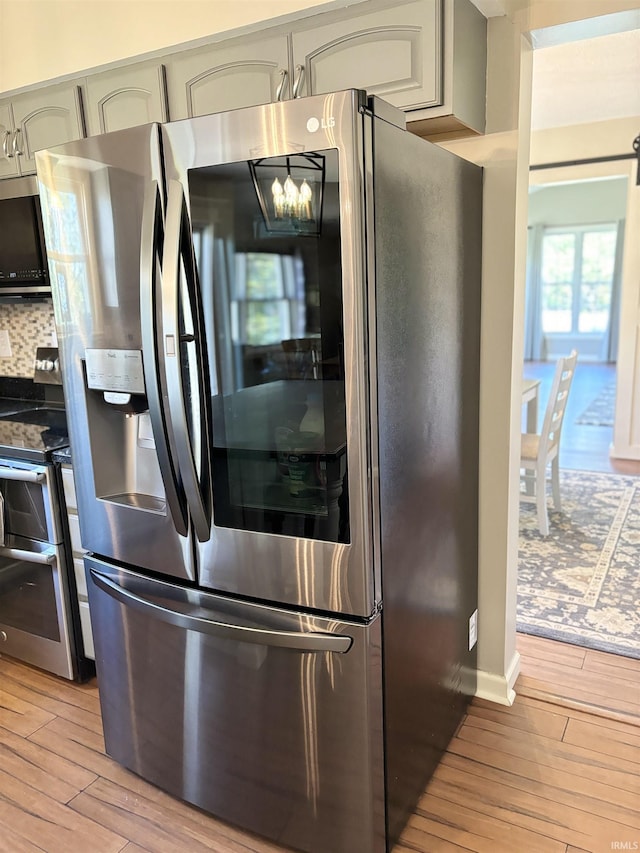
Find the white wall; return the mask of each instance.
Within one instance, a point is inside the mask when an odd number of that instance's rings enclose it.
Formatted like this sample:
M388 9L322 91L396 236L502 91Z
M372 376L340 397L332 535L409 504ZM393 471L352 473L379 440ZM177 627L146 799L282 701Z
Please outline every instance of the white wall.
M614 15L628 11L635 17L632 26L637 27L638 0L505 0L505 6L520 32L525 34L533 33L537 43L541 43L544 37L545 43L562 43L590 37L602 32L608 25L606 19L601 22L595 19L605 16L609 18ZM615 32L620 30L614 25L609 31ZM544 28L549 28L547 33L537 33Z
M487 132L484 137L447 143L445 147L485 167L484 237L481 378L482 384L480 478L481 503L480 518L479 694L498 701L514 701L513 685L519 669L519 657L515 648L521 388L523 356L527 216L530 150L531 111L532 31L538 40L552 33L538 28L552 28L555 41L568 41L577 37L573 22L627 10L638 11L636 0L506 0L509 17L489 20L489 58L487 100ZM569 156L547 147L541 160L533 153L532 162L555 161L580 157L578 145ZM550 139L538 140L538 153ZM582 141L587 150L591 148L589 137ZM640 432L640 398L637 419Z
M640 29L538 49L534 53L534 79L532 125L533 130L574 125L596 117L601 121L640 114Z
M640 112L637 116L600 121L600 120L569 126L539 130L533 133L531 139L531 164L539 164L573 161L601 157L632 153L632 142L640 131ZM581 179L603 175L610 175L627 171L626 165L620 162L573 166L560 170L537 170L532 172L530 182L534 184L545 183L574 178Z
M488 40L487 128L485 136L443 144L445 148L485 167L484 189L480 444L480 553L479 564L478 695L508 704L514 700L513 685L519 671L519 657L515 649L516 583L519 508L517 490L521 416L520 393L523 353L524 285L513 287L525 278L529 120L530 116L532 51L516 25L507 17L489 19Z
M529 189L528 225L566 225L614 222L624 218L627 204L627 178L604 178L597 180L534 186Z
M0 0L0 91L7 91L174 45L317 6L327 5L328 0ZM346 6L350 4L345 0L338 5Z

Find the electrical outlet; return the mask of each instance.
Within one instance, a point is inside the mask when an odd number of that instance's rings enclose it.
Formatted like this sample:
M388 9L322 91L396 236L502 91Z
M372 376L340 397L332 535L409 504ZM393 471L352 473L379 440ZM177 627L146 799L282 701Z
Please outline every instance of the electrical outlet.
M0 358L12 358L12 353L11 344L8 330L0 330Z
M476 609L472 614L469 619L469 651L471 651L477 642L477 630L478 610Z

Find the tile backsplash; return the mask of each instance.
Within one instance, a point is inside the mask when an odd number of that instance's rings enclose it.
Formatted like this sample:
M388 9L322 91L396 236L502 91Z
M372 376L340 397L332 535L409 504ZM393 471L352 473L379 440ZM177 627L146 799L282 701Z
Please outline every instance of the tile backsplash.
M36 350L37 346L57 346L53 306L51 299L46 301L32 303L0 304L0 331L8 332L11 351L11 356L0 356L0 376L33 378Z

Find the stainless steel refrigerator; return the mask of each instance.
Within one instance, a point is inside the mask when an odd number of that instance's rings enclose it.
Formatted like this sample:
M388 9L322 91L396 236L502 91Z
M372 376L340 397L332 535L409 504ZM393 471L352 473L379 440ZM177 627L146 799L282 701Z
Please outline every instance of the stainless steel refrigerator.
M162 788L234 824L309 853L370 853L392 848L474 691L477 548L478 413L482 171L404 130L404 116L380 100L352 90L92 137L37 154L37 168L62 362L79 511L107 751L114 759Z

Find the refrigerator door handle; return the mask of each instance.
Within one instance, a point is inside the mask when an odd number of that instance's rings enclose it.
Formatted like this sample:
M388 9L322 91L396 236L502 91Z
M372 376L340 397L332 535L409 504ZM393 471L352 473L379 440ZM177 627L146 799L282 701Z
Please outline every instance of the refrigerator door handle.
M140 292L140 309L142 340L144 354L143 367L149 411L158 461L162 476L166 499L175 527L179 534L186 536L188 531L188 516L186 502L177 473L177 468L168 433L170 428L164 414L158 364L158 354L160 350L157 339L158 285L160 274L159 254L162 250L162 206L158 182L154 180L147 186L143 209L141 243Z
M182 184L172 180L169 184L166 221L166 236L163 254L162 343L161 361L167 385L169 410L174 426L179 467L196 536L201 541L208 541L211 531L210 482L208 452L210 418L208 404L208 373L203 352L203 331L195 277L195 263L192 253L192 242ZM198 385L199 407L197 423L193 423L190 431L186 407L186 398L181 369L183 364L181 345L191 345L195 348L193 354L194 378ZM184 276L194 333L185 333L180 327L180 281L181 271ZM200 475L196 466L196 454L200 461Z
M234 641L286 648L308 652L324 652L347 653L354 641L350 636L327 633L286 631L263 627L252 627L205 618L201 614L203 609L197 606L193 608L197 615L171 610L122 587L109 578L90 568L90 576L97 587L119 602L148 616L185 630L192 630L220 638Z

